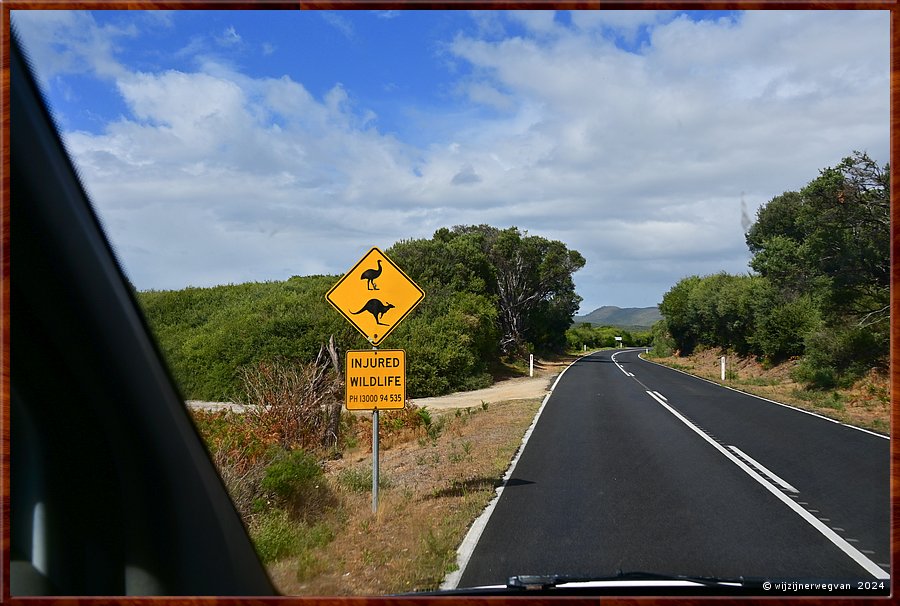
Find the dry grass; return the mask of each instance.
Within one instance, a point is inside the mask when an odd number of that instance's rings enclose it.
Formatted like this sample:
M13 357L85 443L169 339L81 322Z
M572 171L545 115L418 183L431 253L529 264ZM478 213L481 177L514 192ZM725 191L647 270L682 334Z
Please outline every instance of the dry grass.
M403 410L381 412L379 431L381 450L381 498L377 515L371 512L371 415L341 413L338 398L342 380L323 350L314 364L300 365L274 360L243 370L245 413L193 411L194 418L277 586L286 595L378 595L435 589L455 565L456 551L468 528L491 499L539 405L540 399L488 402L467 408L440 412L409 405ZM313 455L312 467L303 457Z
M792 372L797 362L792 360L770 368L763 365L754 358L741 358L728 355L725 385L733 388L821 414L849 424L885 433L890 432L890 387L888 375L873 371L848 389L824 390L809 390L792 379ZM657 362L722 384L719 359L722 353L715 350L705 350L686 356L674 356L666 358L651 358Z
M286 450L301 448L312 451L338 445L342 382L340 376L329 368L329 361L323 346L318 357L313 363L296 363L280 360L262 361L255 365L241 369L240 376L244 391L240 403L246 406L246 415L253 424L270 432L270 438Z
M328 464L326 474L341 503L342 516L331 542L298 558L286 558L270 566L270 574L282 593L292 595L381 595L437 588L447 572L455 567L455 551L472 522L490 501L541 401L535 400L490 403L486 411L481 407L432 415L432 423L442 425L438 435L429 435L421 425L416 432L398 431L381 455L380 474L387 484L381 489L378 513L371 512L371 493L364 482L371 467L370 445L361 441L356 450Z

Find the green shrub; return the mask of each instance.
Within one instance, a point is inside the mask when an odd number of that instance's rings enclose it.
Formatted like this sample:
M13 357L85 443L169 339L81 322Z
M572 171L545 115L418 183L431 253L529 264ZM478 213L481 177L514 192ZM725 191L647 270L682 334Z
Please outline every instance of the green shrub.
M257 518L250 530L251 537L261 560L265 563L269 563L295 555L302 549L303 539L301 527L294 522L284 510L276 509L267 512Z
M323 472L317 460L312 456L301 450L296 450L279 457L266 468L265 474L260 483L261 489L282 503L287 504L306 499L315 491L323 487L325 480Z
M666 320L662 319L655 324L651 330L652 345L651 352L651 357L667 357L672 356L677 348L676 343L669 332Z
M422 406L415 411L421 421L422 424L426 429L430 427L432 423L432 417L430 411L428 411L426 407Z
M272 509L257 517L250 529L250 534L261 560L266 564L290 557L298 557L298 565L302 568L315 562L315 557L309 552L327 545L334 539L334 529L326 522L306 524L291 517L288 512L282 509Z
M882 352L887 348L888 334L867 328L862 328L851 324L839 327L829 327L820 329L809 334L805 341L805 356L794 372L794 378L816 388L849 387L853 382L866 374L870 369L883 367L885 363Z
M819 328L821 324L820 310L811 297L805 296L777 306L758 315L755 333L750 337L755 349L771 362L778 362L804 353L806 337Z

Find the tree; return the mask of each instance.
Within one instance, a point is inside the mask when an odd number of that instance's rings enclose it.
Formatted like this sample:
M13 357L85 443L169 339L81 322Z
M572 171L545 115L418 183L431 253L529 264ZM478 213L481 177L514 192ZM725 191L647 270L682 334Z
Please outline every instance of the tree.
M855 152L835 167L823 169L818 176L799 192L789 192L775 198L759 210L756 222L747 233L747 243L754 256L750 267L773 282L789 302L803 293L821 295L824 314L834 323L850 315L861 326L887 321L889 306L890 265L890 211L889 166L880 167L864 153Z
M565 331L571 324L573 315L577 312L581 299L575 292L572 275L586 264L581 254L566 247L562 242L529 235L514 227L502 230L486 225L474 226L455 226L452 232L463 235L480 234L484 252L494 268L496 279L495 284L501 333L500 350L507 355L522 350L527 342L539 349L562 349L565 344Z
M753 257L750 264L756 275L734 276L723 273L704 277L692 276L681 280L665 294L659 308L666 321L654 334L658 343L668 334L681 353L689 353L699 345L733 349L740 353L751 353L775 362L804 354L799 371L804 380L819 386L845 384L872 368L886 367L889 341L890 273L890 211L889 166L880 167L864 153L855 152L834 167L825 169L799 192L784 192L759 209L756 221L745 237Z
M690 354L700 341L697 318L690 301L692 291L698 286L701 280L700 276L689 276L679 281L664 295L659 308L666 321L666 326L677 350L684 354Z
M500 337L497 346L505 356L526 349L528 344L537 349L560 350L566 346L565 333L581 300L575 292L572 274L584 265L585 260L577 251L569 250L563 243L524 233L515 227L500 229L486 225L440 228L430 240L407 240L397 244L388 251L424 289L439 289L449 292L468 292L488 296L495 303Z
M754 256L750 266L772 284L781 300L771 302L767 313L759 322L756 344L768 358L780 358L804 353L799 375L808 382L823 387L847 383L873 367L886 367L889 347L890 271L890 166L879 167L866 153L854 152L836 166L825 169L799 192L789 192L775 198L759 210L757 221L747 234L747 243Z

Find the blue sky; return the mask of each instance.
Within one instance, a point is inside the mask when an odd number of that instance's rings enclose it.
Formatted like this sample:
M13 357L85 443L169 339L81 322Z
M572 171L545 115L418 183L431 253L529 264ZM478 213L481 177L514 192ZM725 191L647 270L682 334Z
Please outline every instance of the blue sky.
M889 161L889 12L415 11L97 11L12 11L12 17L87 188L130 278L140 290L279 279L313 273L343 274L372 245L386 248L401 238L429 237L438 227L477 223L516 227L565 242L585 255L588 265L575 276L585 313L601 305L650 306L685 275L748 271L743 228L759 206L784 191L799 188L854 150L864 150L881 163Z

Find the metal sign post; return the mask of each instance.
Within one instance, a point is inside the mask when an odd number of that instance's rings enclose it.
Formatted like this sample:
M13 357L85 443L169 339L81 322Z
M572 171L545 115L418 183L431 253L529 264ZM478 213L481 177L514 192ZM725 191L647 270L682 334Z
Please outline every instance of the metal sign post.
M372 478L373 482L372 493L372 510L373 514L377 514L379 490L379 412L376 404L374 409L372 418L373 426L372 433L373 431L373 463ZM373 351L377 353L377 347L372 346Z
M387 336L418 304L426 294L412 280L377 247L373 247L326 294L325 299L347 320L369 340L373 350L347 350L347 362L345 366L345 402L348 410L372 410L373 452L372 485L372 512L377 513L379 493L379 409L401 409L405 407L406 395L406 373L405 350L383 350L379 356L378 346Z
M373 410L373 471L372 475L373 479L373 485L372 510L373 514L377 513L379 493L379 412L377 408Z

